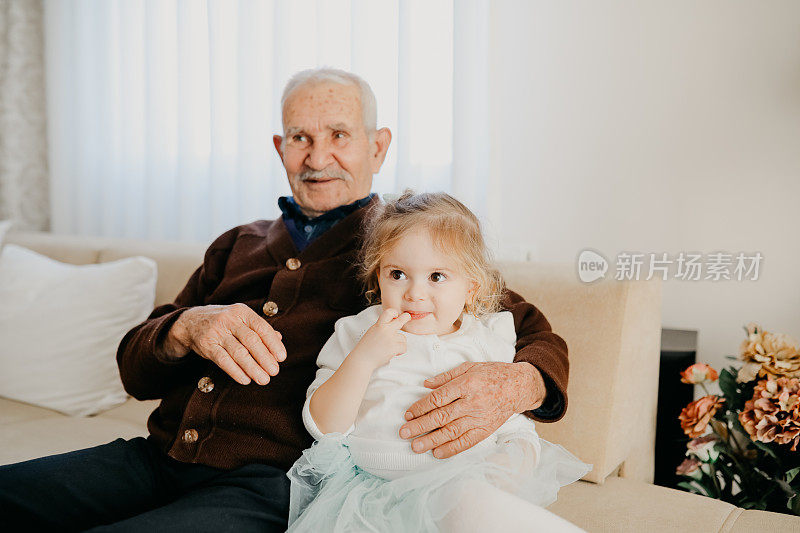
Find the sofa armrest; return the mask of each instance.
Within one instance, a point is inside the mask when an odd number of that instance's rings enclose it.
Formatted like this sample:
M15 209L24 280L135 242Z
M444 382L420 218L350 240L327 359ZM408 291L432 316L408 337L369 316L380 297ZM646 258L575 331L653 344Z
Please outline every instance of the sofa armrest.
M562 421L550 424L538 423L537 430L543 438L561 445L595 468L583 479L600 484L611 474L652 482L654 465L654 451L661 323L661 280L629 281L604 280L589 284L581 283L572 265L516 262L499 265L508 286L539 308L549 320L553 330L566 340L569 350L570 374L568 390L570 407Z

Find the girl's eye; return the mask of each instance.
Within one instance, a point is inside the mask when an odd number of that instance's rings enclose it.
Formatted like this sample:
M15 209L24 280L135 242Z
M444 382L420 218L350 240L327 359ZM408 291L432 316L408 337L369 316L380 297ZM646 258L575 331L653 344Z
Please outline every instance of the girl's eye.
M445 280L447 276L443 273L439 272L435 272L430 275L430 280L433 282L440 282Z
M400 270L395 269L391 270L389 274L390 278L394 279L395 280L400 280L406 278L405 273Z

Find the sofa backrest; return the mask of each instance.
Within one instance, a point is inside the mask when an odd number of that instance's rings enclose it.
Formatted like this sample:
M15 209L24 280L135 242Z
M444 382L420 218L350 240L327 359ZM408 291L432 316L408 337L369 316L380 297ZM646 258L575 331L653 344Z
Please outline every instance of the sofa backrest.
M508 285L542 310L554 330L567 341L570 356L569 407L566 415L561 421L550 424L538 423L537 429L543 438L562 445L595 468L583 479L600 483L611 473L652 482L660 335L661 286L657 281L639 282L600 281L587 285L579 281L573 265L510 262L499 265ZM201 245L163 242L97 238L20 232L7 234L6 241L24 246L60 261L78 264L104 262L134 255L144 255L157 261L159 275L156 291L156 305L172 301L202 260L205 247Z
M138 255L147 256L156 261L158 272L155 300L156 306L173 301L195 270L201 265L207 245L159 241L147 241L131 239L120 239L51 234L42 232L9 232L5 238L5 242L20 245L59 261L78 265L105 262Z

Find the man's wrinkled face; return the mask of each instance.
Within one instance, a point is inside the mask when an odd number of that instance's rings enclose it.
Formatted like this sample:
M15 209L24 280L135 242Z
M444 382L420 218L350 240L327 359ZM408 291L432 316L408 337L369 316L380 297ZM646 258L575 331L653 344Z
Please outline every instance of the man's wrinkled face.
M283 112L284 137L275 136L274 141L287 173L291 189L295 200L307 216L314 217L339 206L351 203L368 195L371 188L373 174L378 171L385 155L367 133L363 120L359 89L354 86L328 82L298 87L286 100Z

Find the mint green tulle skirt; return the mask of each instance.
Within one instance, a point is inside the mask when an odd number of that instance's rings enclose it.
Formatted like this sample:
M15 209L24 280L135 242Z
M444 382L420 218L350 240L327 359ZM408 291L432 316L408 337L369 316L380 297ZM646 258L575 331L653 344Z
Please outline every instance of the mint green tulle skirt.
M559 488L578 480L591 470L591 466L582 462L562 447L542 439L539 457L534 467L526 466L523 454L503 447L502 461L497 461L496 446L477 454L460 454L440 464L411 471L396 479L387 480L362 469L354 463L348 448L347 437L333 432L315 442L295 463L287 475L291 481L289 532L435 532L441 530L436 524L458 505L458 498L454 496L454 487L469 487L471 483L488 483L541 507L545 507L556 501Z

